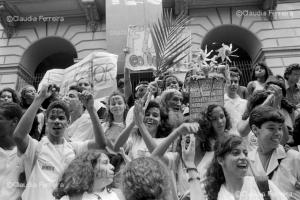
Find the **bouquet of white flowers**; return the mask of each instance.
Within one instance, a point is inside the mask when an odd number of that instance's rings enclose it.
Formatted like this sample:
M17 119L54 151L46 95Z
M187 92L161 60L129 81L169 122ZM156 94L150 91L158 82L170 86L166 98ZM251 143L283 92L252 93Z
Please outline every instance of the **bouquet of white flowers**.
M209 104L213 104L224 105L224 91L225 83L230 81L229 67L228 62L231 62L230 57L239 57L232 54L238 49L232 50L232 44L228 45L222 44L222 47L215 51L219 54L211 56L214 50L208 52L206 46L205 50L199 49L193 53L192 58L193 58L191 63L193 70L190 77L186 80L189 85L189 94L190 118L195 119L200 118L202 114L206 109Z

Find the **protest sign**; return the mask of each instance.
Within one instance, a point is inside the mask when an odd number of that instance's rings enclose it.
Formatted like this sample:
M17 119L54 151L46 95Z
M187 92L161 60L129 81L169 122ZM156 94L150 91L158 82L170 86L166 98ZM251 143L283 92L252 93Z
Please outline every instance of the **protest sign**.
M190 80L189 87L189 106L190 118L193 119L198 119L202 117L203 112L207 109L208 105L213 104L224 106L224 95L225 79L219 78L204 78L202 79L194 80Z
M146 70L156 70L156 55L152 39L149 28L145 26L133 26L133 25L128 28L127 42L127 46L129 51L125 58L125 66L131 70L135 71ZM191 54L190 49L183 53L188 55L180 63L180 64L175 66L171 69L173 73L185 73L188 69L188 64L190 61ZM191 31L188 29L184 29L183 34L182 32L182 37L191 37Z
M125 67L126 67L134 71L147 70L152 69L150 70L155 70L156 68L155 63L156 61L155 52L150 32L149 28L148 28L144 26L129 26L128 30L127 41L127 45L129 52L130 53L126 55L125 60Z
M105 52L93 52L87 56L79 62L65 69L52 69L47 71L39 85L39 90L43 83L53 84L57 84L60 88L60 94L63 95L68 91L69 86L76 85L78 80L83 78L88 80L93 86L94 97L99 98L104 97L110 95L112 91L116 90L116 86L117 62L118 56L116 55Z

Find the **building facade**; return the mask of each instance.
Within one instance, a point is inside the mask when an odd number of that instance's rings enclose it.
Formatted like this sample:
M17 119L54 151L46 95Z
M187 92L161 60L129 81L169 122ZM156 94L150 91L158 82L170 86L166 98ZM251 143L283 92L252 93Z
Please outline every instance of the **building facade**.
M53 68L64 68L83 58L93 51L108 51L119 55L118 68L118 73L122 75L124 66L124 55L122 50L126 45L127 26L135 24L139 25L145 23L152 13L144 6L148 3L158 2L163 8L173 8L175 15L183 11L191 17L189 28L192 34L192 49L206 46L213 48L223 43L232 43L244 52L244 58L252 64L260 60L265 60L268 66L270 66L275 74L283 74L284 67L292 63L300 63L300 0L294 0L167 0L160 1L150 0L54 0L50 1L44 0L33 0L29 1L15 0L0 0L0 16L1 20L0 31L0 87L11 87L18 90L26 83L33 83L36 77L40 76L47 70ZM142 17L137 17L137 12L132 9L139 10Z

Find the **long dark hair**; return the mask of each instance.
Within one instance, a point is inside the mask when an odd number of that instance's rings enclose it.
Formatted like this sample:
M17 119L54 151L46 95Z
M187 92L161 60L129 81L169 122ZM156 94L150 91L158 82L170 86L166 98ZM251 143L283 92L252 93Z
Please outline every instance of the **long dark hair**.
M213 135L211 136L215 138L217 137L217 133L215 133L215 132L212 125L211 120L212 111L216 108L219 107L223 110L224 114L226 119L225 130L230 130L232 126L231 123L230 116L224 107L220 105L214 104L212 104L208 106L207 109L205 116L206 120L208 120L209 124L208 128L210 129L206 130L207 132L208 130L208 134Z
M269 91L263 90L260 90L256 91L250 96L248 98L247 106L245 111L243 115L242 116L242 120L246 120L249 117L252 110L259 105L261 105L267 98L271 93ZM290 102L284 97L283 97L281 101L281 107L287 111L289 113L294 113L292 112L296 109L295 105Z
M14 103L20 104L20 100L18 95L16 91L11 88L6 87L8 88L4 88L0 91L0 95L1 97L2 93L6 91L11 93L12 95L12 99Z
M123 120L125 124L125 120L127 115L128 110L128 106L127 106L125 98L123 94L122 95L119 91L115 91L109 96L108 101L107 108L108 112L106 120L107 121L109 125L108 127L111 127L112 125L112 123L114 119L113 115L110 111L109 105L110 107L110 101L113 96L121 96L123 100L125 105L125 109L123 115Z
M31 104L28 104L25 97L26 91L29 87L33 87L33 88L35 87L31 85L27 85L21 89L20 96L20 105L23 109L27 109Z
M65 170L60 179L56 188L53 193L53 195L56 199L60 199L62 197L66 195L70 196L73 195L79 195L85 192L89 192L88 193L92 192L94 181L94 168L96 167L98 160L104 152L97 150L90 150L80 155L73 160Z
M219 162L218 159L224 159L226 155L239 145L242 144L243 140L240 136L232 135L224 135L223 137L218 140L217 141L214 147L214 157L212 162L208 168L207 173L207 177L205 183L205 189L208 199L209 200L217 200L219 191L220 191L221 185L225 183L226 182L224 174L222 167Z
M272 76L273 74L271 70L266 64L265 62L261 61L257 63L257 64L256 63L252 69L251 75L251 79L252 81L256 80L255 74L255 70L256 66L258 66L258 65L264 68L265 70L265 78L264 76L265 82L271 74Z
M168 122L168 115L165 114L161 108L160 104L156 101L154 100L150 100L148 105L146 109L146 112L152 108L158 108L160 112L161 122L158 127L157 130L156 138L164 138L168 136L172 130L172 128L170 124ZM141 136L139 129L136 129L135 135L136 134L140 136Z

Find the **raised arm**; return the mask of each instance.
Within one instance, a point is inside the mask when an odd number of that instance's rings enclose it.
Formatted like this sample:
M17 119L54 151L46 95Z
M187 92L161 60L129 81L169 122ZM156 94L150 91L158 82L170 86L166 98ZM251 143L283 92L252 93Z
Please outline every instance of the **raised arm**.
M160 143L152 153L152 156L162 157L164 155L168 148L175 139L181 135L183 135L191 133L195 133L197 132L199 128L199 124L194 122L192 123L184 123L182 124L178 127L174 129L168 137L164 139L162 143Z
M132 86L130 78L130 69L129 69L126 67L124 67L124 93L126 102L128 102L129 97L132 95Z
M204 200L204 193L202 188L201 187L201 183L200 176L198 172L194 161L196 152L195 151L196 146L195 143L195 136L191 133L188 138L187 136L181 141L182 151L182 159L186 168L187 173L189 178L188 179L189 186L190 188L190 199L193 200ZM189 144L186 140L190 140Z
M113 149L115 152L119 152L120 148L124 146L124 145L128 139L133 128L135 124L134 119L121 133L117 139L114 145L113 144Z
M237 125L237 129L240 135L240 136L245 137L249 135L247 134L249 134L251 130L249 124L249 118L245 119L247 120L240 120Z
M21 153L25 153L29 143L29 137L28 135L32 127L33 122L37 112L44 100L51 96L52 92L49 88L49 84L46 84L42 86L41 90L37 96L35 98L20 120L15 130L14 131L13 137L16 143L18 149Z
M135 103L134 112L134 118L141 134L146 145L150 153L152 153L152 152L156 147L157 146L153 138L147 129L143 121L144 119L144 111L143 104L141 100L140 100Z
M240 120L237 125L237 129L240 134L240 136L245 137L249 135L247 134L249 134L251 130L249 124L249 117L245 120ZM266 99L261 105L264 106L268 106L266 105L273 106L273 102L275 97L274 96L273 94L270 94Z
M79 93L79 98L82 102L83 104L86 108L90 116L92 122L94 137L95 135L95 141L91 141L88 145L88 149L105 149L105 148L107 144L106 138L104 134L104 132L97 114L97 112L94 106L94 101L93 96L89 91L85 90L80 94Z

